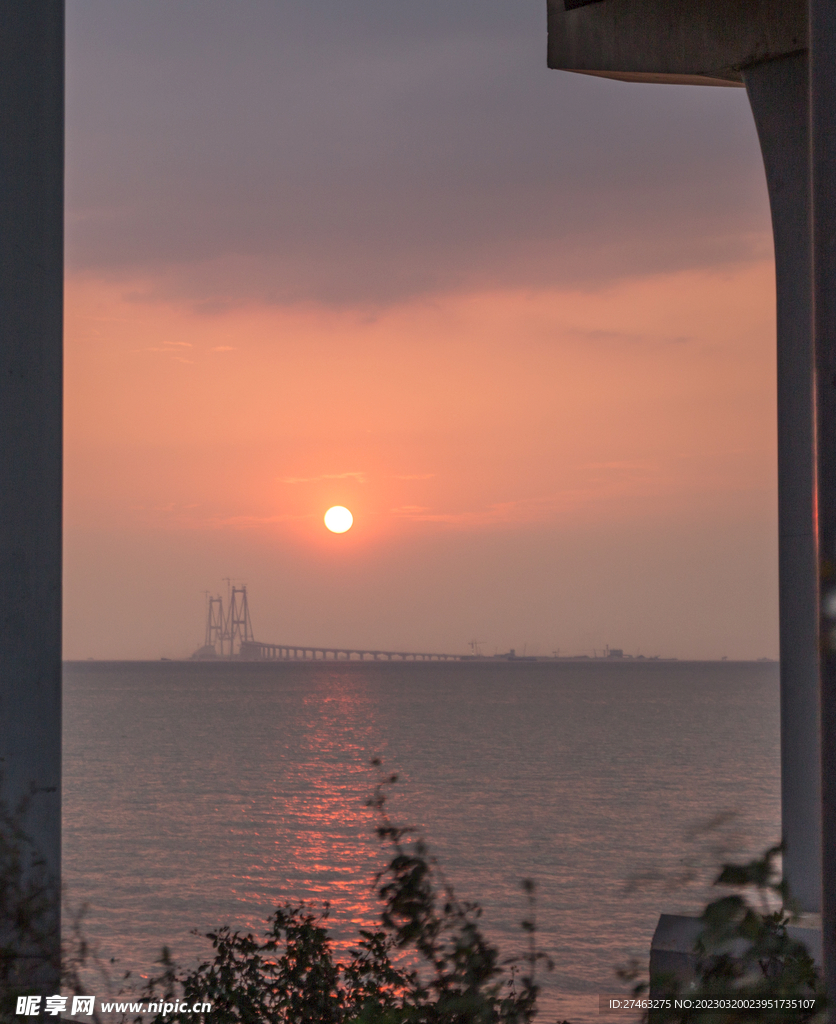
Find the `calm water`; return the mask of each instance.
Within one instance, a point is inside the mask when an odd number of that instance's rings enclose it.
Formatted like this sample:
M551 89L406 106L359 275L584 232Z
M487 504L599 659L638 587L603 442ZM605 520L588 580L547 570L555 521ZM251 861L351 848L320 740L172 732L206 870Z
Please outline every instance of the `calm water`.
M543 1021L560 1014L576 1021L598 1020L596 994L621 992L612 970L633 955L645 960L658 912L698 909L721 841L743 853L759 851L779 836L778 669L774 663L595 663L303 664L291 665L140 663L67 665L65 673L65 871L71 904L90 904L86 929L105 955L127 968L146 972L164 941L186 962L209 948L189 932L224 924L255 929L283 899L330 899L335 930L344 938L374 914L371 878L383 861L364 802L375 780L368 760L376 755L401 778L391 807L396 820L421 826L458 894L483 903L487 930L504 948L514 949L524 909L519 882L527 876L537 881L540 946L558 961L554 974L544 976ZM705 831L705 822L726 810L738 813L729 824ZM683 887L673 881L693 872L701 876Z

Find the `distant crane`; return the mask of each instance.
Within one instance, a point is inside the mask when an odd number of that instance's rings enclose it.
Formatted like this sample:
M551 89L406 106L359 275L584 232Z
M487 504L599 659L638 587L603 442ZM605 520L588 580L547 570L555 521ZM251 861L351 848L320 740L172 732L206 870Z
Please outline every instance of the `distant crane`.
M469 646L474 657L480 657L481 655L480 646L487 641L473 639L468 642L468 646Z

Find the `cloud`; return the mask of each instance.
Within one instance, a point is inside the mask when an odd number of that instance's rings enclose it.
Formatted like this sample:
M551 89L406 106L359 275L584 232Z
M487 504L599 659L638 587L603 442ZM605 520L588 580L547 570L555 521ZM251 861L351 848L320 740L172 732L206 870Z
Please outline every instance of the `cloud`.
M301 515L282 514L269 516L242 515L230 516L215 516L200 520L195 520L191 525L195 527L245 529L252 529L289 522L296 522L311 519L311 514Z
M413 505L403 505L389 510L391 514L403 520L462 528L474 528L550 521L555 513L575 503L582 496L581 492L568 492L560 495L495 503L482 508L455 512L435 512L428 507Z
M313 483L325 480L330 480L353 479L358 483L366 483L366 475L361 472L350 471L336 474L323 474L311 477L292 477L284 478L280 481L285 484Z
M195 360L186 358L180 354L180 348L193 348L192 344L187 342L169 342L165 341L162 346L152 346L141 349L134 349L133 352L148 352L165 354L171 357L173 361L189 364L194 364Z
M654 470L658 468L656 464L647 460L629 461L595 462L587 463L588 468L599 469L607 469L623 471L643 470Z
M164 340L161 345L155 346L150 346L143 349L136 349L133 351L144 351L161 353L165 353L176 356L179 348L191 348L194 346L189 342L177 342Z
M177 5L110 0L107 5L76 3L68 8L68 264L71 271L118 279L144 279L148 295L203 305L257 302L390 303L418 295L465 289L600 285L620 277L761 258L771 247L768 210L755 132L743 90L633 85L550 71L546 68L543 0L431 0L418 4L355 0L349 5L283 0L178 0Z
M626 344L635 345L645 343L649 340L647 334L612 330L575 328L567 326L563 331L565 336L579 339L585 342L608 344ZM695 339L690 335L667 336L663 335L652 338L654 342L660 341L665 344L674 344L679 345L691 342Z
M236 514L220 514L209 510L198 503L171 502L163 505L151 505L137 504L133 506L132 511L140 520L157 528L196 530L208 530L223 529L246 530L273 525L311 520L312 514L297 514L285 513L270 515Z

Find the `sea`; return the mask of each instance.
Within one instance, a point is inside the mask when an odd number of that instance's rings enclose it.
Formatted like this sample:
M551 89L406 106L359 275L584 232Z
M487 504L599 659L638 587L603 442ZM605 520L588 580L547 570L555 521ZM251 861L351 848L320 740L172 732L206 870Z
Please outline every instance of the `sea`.
M554 970L541 969L540 1022L619 1020L598 1015L599 997L629 991L615 973L632 961L645 970L651 938L660 912L696 912L719 892L711 886L720 864L750 858L778 840L780 829L778 664L771 662L703 662L590 658L586 661L339 662L90 662L65 664L64 759L64 865L68 920L81 913L81 929L100 959L94 984L103 997L118 989L120 976L147 977L164 944L187 967L212 954L206 934L221 925L261 933L274 907L287 902L329 903L329 924L339 949L380 913L373 880L386 861L368 801L382 772L397 775L386 805L393 822L418 829L459 899L480 903L484 931L505 957L524 949L520 923L529 913L521 883L534 881L537 947L554 961Z

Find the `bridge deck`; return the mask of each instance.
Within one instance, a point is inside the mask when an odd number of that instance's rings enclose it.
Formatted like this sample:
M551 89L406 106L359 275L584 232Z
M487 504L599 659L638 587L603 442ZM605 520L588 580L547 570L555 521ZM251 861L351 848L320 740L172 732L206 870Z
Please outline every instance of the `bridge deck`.
M300 645L270 644L253 641L241 642L240 657L245 660L266 660L271 661L294 660L338 660L439 661L455 661L463 659L461 655L435 653L405 652L304 646Z

